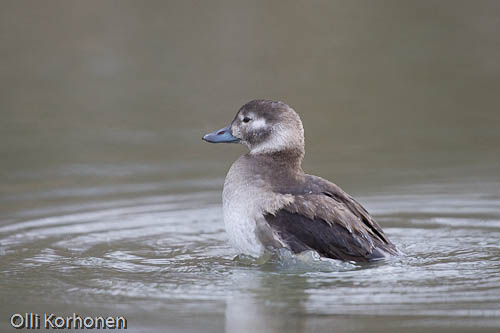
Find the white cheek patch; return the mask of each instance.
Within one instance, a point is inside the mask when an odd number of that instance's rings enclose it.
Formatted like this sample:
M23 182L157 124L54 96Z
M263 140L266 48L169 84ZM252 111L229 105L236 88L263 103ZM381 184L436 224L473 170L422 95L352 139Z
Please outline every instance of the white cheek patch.
M260 118L252 121L251 125L252 129L257 130L264 128L268 127L267 126L266 120L264 118Z
M275 125L272 129L271 136L269 139L252 148L250 152L255 154L262 153L266 153L276 151L284 150L288 148L299 147L303 147L304 144L303 139L303 130L301 126L298 132L280 125Z

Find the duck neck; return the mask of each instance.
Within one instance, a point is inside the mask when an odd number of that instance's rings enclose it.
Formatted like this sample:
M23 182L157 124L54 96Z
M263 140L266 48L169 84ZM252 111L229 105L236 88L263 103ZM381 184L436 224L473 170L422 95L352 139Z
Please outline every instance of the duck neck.
M288 149L274 152L270 152L263 154L258 154L263 158L273 164L273 166L281 169L282 170L288 170L294 172L298 172L303 173L301 165L304 155L304 149Z

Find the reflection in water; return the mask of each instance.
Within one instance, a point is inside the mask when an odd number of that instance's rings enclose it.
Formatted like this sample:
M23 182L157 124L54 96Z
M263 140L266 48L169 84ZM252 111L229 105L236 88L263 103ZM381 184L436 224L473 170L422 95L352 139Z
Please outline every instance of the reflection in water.
M227 299L225 316L226 322L226 332L308 332L305 328L305 322L301 316L305 311L305 307L308 297L306 292L308 288L306 276L291 274L279 274L275 273L267 274L261 271L238 271L233 274L231 281L238 288Z
M233 271L228 284L232 284L234 290L228 294L225 315L225 324L226 332L306 332L310 331L307 327L308 322L304 316L307 311L307 306L310 296L310 291L313 287L309 281L307 273L312 271L339 272L352 270L358 267L354 264L328 259L322 259L312 253L304 253L296 256L288 251L283 251L266 263L260 265L259 269L246 270L238 269Z

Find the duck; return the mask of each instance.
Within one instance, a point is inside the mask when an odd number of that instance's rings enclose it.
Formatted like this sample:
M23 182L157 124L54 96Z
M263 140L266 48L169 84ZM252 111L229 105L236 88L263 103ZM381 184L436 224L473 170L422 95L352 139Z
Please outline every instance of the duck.
M360 203L334 183L317 176L306 174L301 167L305 152L303 123L296 111L284 102L259 99L244 104L238 111L234 118L226 127L203 136L203 140L210 143L239 143L248 147L248 152L237 159L230 168L224 182L222 194L223 217L227 235L232 246L245 255L258 258L266 254L285 249L297 254L307 251L314 251L322 257L344 261L361 262L372 262L400 254L399 250L388 238L377 222Z

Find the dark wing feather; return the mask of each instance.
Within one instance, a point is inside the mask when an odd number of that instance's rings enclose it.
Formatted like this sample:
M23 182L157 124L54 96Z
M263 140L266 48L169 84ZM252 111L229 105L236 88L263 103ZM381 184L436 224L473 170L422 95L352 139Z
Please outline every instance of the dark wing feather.
M399 253L397 249L387 238L380 227L365 209L350 196L343 191L337 186L318 177L313 178L316 187L311 193L294 195L294 202L271 214L267 214L265 218L268 223L278 234L283 241L295 252L300 252L311 249L317 251L320 255L335 259L359 261L370 261Z
M361 204L360 204L353 198L348 194L343 191L337 187L339 191L323 192L324 194L341 202L355 215L360 219L373 234L377 236L382 240L387 243L389 242L380 226L376 222Z
M313 184L316 193L319 192L330 197L339 202L345 205L350 212L360 219L372 233L381 239L386 243L390 243L379 225L360 203L359 203L351 196L335 184L328 181L320 177L309 175L305 176L309 183Z
M274 215L265 215L267 221L294 253L298 253L309 250L314 250L324 257L335 259L351 261L366 262L385 257L384 253L369 240L364 238L360 235L353 234L339 224L330 224L320 219L316 219L312 220L302 215L295 213L291 213L285 210L281 210Z

